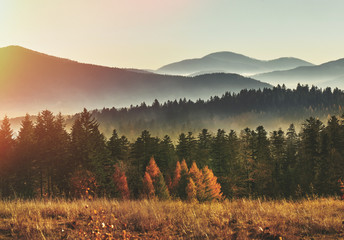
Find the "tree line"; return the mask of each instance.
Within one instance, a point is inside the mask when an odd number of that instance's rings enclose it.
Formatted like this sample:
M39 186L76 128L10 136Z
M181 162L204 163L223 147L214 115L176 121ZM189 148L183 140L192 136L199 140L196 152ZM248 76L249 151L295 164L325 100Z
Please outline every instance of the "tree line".
M17 137L13 138L13 133L7 116L2 122L0 129L0 193L3 198L20 197L24 198L45 197L104 197L128 199L147 198L157 198L161 199L178 198L187 200L209 201L227 198L248 197L297 198L316 194L326 196L339 194L338 181L343 177L344 167L344 119L334 116L330 117L326 125L318 119L311 117L306 119L297 133L292 123L286 132L280 129L268 133L262 125L254 129L245 128L239 132L220 129L214 134L205 129L196 134L190 132L180 133L175 145L167 134L162 138L152 136L146 129L131 143L125 135L120 136L114 129L110 138L106 139L99 129L99 124L88 110L84 109L75 119L69 132L65 129L65 121L61 114L54 116L52 112L46 110L39 113L34 123L28 114L24 117Z
M216 96L212 97L208 100L200 100L194 101L182 99L160 103L157 99L149 106L145 103L127 108L115 109L117 108L107 108L92 111L93 116L101 123L101 130L109 136L115 128L118 132L124 134L130 139L134 139L144 130L148 128L153 135L162 137L168 133L172 139L176 139L181 132L198 132L205 128L215 131L219 128L226 128L231 121L235 122L240 126L236 130L249 126L253 127L264 124L265 128L274 129L270 126L280 126L281 122L276 122L276 118L282 119L286 126L290 123L300 122L311 116L316 116L324 120L330 115L339 115L343 114L344 91L332 88L320 89L314 86L302 85L299 84L295 89L287 89L284 85L271 88L260 89L242 90L238 93L227 92L221 96ZM249 117L251 121L249 125L245 125ZM245 114L250 114L248 118Z

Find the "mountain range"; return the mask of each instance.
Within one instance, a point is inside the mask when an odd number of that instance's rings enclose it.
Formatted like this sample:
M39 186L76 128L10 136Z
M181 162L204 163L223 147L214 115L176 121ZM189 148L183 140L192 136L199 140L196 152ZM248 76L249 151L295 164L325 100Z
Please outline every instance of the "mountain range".
M151 103L156 99L163 101L185 98L195 100L199 98L207 99L211 96L221 95L226 91L237 92L245 88L249 89L268 88L273 87L269 84L235 74L227 74L223 73L209 74L194 77L174 76L156 74L134 69L122 69L81 63L48 55L17 46L0 48L0 100L1 104L0 115L20 116L26 113L35 114L44 109L55 111L61 111L65 114L80 112L83 107L90 109L116 106L120 107L138 104L144 102Z
M227 72L245 75L250 75L278 70L287 70L302 66L313 66L313 64L309 62L297 58L289 57L284 57L272 60L266 61L256 59L232 52L215 52L217 53L212 53L201 58L188 59L166 65L156 70L157 73L179 75L193 75L191 76L212 72Z
M294 69L282 71L273 71L273 72L254 75L253 78L263 81L268 82L274 85L284 83L288 87L295 87L299 83L311 85L315 85L323 88L328 87L344 89L344 58L337 60L328 62L320 65L312 66L306 66L298 67Z

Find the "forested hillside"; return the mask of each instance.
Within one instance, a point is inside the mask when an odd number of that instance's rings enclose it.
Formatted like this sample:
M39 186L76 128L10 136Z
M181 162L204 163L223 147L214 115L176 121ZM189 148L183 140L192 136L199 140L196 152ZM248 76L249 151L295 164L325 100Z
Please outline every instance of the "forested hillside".
M344 103L344 91L337 89L331 90L330 88L322 89L313 86L311 87L298 85L295 90L288 89L283 86L278 86L271 89L267 88L262 90L243 90L238 93L234 93L226 92L223 96L217 97L213 97L208 100L204 100L192 101L184 99L159 103L156 99L150 107L144 103L139 106L133 106L129 108L115 109L117 108L105 108L101 110L96 110L92 112L100 125L101 132L110 137L114 128L121 134L125 134L130 140L134 140L143 130L148 130L155 136L163 137L166 133L175 141L181 132L198 132L205 128L212 132L216 132L218 128L231 129L239 131L247 127L254 128L259 125L263 125L267 129L271 131L280 127L286 130L291 122L298 128L306 118L314 116L325 122L330 115L342 115ZM74 118L67 121L70 126Z
M122 198L157 198L161 199L176 198L203 201L210 201L223 198L264 196L273 198L288 197L296 198L308 195L335 195L339 193L338 180L343 177L344 165L344 124L342 119L332 116L326 124L313 117L304 120L299 133L292 123L286 132L278 129L268 133L262 125L252 129L246 128L238 132L228 129L224 130L220 129L213 135L206 128L199 132L184 132L179 134L177 144L173 144L168 134L162 138L155 137L145 130L132 142L125 136L120 136L115 129L108 141L99 130L99 124L86 109L74 120L71 132L67 133L62 115L55 116L48 110L42 111L33 123L28 115L24 118L18 137L14 139L8 118L3 119L0 129L0 193L2 198L15 197L31 198L36 197L87 197L104 196ZM273 91L285 91L277 88ZM341 92L335 91L340 97Z
M55 112L62 111L66 114L74 114L86 106L91 109L115 106L121 107L146 101L151 102L156 98L163 101L185 97L189 99L208 98L213 95L222 94L225 90L238 92L242 89L255 89L272 87L271 85L235 74L206 74L201 76L191 77L161 75L133 69L122 69L81 63L44 54L17 46L11 46L0 49L0 82L7 83L0 87L0 100L2 104L0 111L0 115L22 116L26 113L35 114L43 108L49 109Z

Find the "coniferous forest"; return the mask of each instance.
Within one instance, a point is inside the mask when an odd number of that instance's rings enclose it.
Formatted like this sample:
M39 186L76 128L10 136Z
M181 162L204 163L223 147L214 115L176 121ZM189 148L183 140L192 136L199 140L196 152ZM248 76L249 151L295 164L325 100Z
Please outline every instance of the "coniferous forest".
M233 129L239 131L247 127L254 128L257 126L262 125L271 132L277 127L280 127L286 130L290 123L294 123L298 130L304 120L312 116L317 116L321 121L326 121L329 116L334 115L339 116L343 114L344 92L339 89L320 89L314 86L302 85L298 84L295 89L287 89L284 85L271 88L266 88L262 90L249 90L245 89L238 93L227 92L220 97L216 96L212 97L208 100L202 100L194 101L182 99L160 103L157 99L149 106L143 103L141 105L118 109L114 108L105 108L101 110L93 110L92 114L100 124L100 129L107 137L111 136L113 129L117 129L118 133L126 135L128 139L135 140L140 133L148 128L152 135L162 137L167 134L175 141L181 132L199 132L206 127L211 131L216 132L218 128L229 129ZM71 126L75 119L75 116L67 120L67 125Z
M48 110L41 111L33 123L28 114L22 122L18 136L14 137L8 118L3 119L0 129L0 178L0 193L2 198L28 198L43 197L84 198L105 197L123 199L135 199L148 198L210 201L228 198L250 197L283 198L299 198L312 195L325 196L332 196L340 194L338 182L344 171L344 121L341 117L331 116L326 123L312 117L304 120L299 132L292 123L286 131L278 130L267 132L262 125L252 129L247 128L239 131L221 129L213 133L205 129L199 132L181 132L175 145L168 135L160 138L151 135L146 129L131 143L126 136L120 136L115 129L108 140L99 130L99 124L88 110L84 109L75 119L70 130L65 128L65 121L61 114L55 115Z

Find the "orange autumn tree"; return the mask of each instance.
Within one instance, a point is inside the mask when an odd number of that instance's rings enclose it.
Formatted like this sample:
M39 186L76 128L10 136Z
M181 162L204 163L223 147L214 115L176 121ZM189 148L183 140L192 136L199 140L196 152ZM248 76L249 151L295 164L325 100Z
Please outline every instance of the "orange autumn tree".
M177 161L176 166L174 173L174 175L170 190L175 196L177 194L177 190L179 182L181 178L181 166L179 161Z
M152 156L148 165L147 165L145 174L143 182L144 188L144 192L147 197L150 198L155 195L160 199L168 199L169 197L169 192L167 187L163 176L153 157ZM154 194L151 188L150 180L151 180L154 191Z
M212 170L207 167L209 166L205 166L202 170L203 176L203 182L205 185L205 189L204 200L207 201L221 200L222 198L221 186L218 182L217 184L217 177L215 176L214 175Z
M151 156L151 158L148 165L146 167L146 171L150 176L153 182L157 179L158 175L161 174L160 170L156 163L153 156L152 158Z
M153 182L148 172L145 172L145 174L143 180L143 190L144 198L146 198L150 199L155 197L155 190L153 184Z
M187 199L188 201L193 202L197 202L197 189L195 184L191 177L190 176L188 183L187 188L186 186Z
M115 165L115 170L113 176L113 180L115 185L117 198L118 197L124 200L131 198L130 197L130 192L128 186L127 179L124 172L122 171L121 170L118 165Z
M189 171L189 176L193 181L195 185L196 189L196 194L198 201L203 201L205 198L205 185L203 181L203 176L202 171L198 169L197 165L194 161Z

